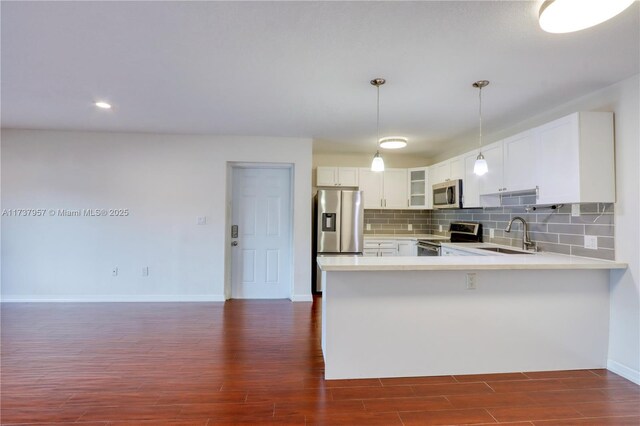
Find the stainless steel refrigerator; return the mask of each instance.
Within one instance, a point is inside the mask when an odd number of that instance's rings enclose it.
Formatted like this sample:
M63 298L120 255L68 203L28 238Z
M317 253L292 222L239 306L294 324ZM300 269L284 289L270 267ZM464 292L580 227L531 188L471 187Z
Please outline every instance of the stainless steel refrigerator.
M316 256L337 255L348 255L353 256L362 255L363 247L363 198L362 191L353 190L321 189L317 192L316 203ZM316 269L316 291L322 291L321 272Z

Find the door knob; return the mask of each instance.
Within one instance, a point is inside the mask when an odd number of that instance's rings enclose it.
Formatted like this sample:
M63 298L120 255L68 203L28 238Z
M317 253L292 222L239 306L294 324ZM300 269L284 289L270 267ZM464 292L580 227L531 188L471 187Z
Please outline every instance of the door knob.
M238 241L232 241L231 244L232 246L236 246L238 245Z

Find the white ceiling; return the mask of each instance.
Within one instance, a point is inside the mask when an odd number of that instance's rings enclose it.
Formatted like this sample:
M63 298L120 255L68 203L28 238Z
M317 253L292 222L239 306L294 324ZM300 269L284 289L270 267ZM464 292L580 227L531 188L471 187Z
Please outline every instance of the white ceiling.
M368 81L377 76L389 80L381 89L381 135L405 135L411 140L404 152L430 156L447 150L447 143L477 130L477 90L470 86L477 79L491 79L491 85L483 91L486 132L507 127L537 113L623 79L639 72L640 8L637 3L617 17L597 27L571 34L548 34L539 29L537 22L538 1L450 1L432 2L1 2L2 127L181 133L196 133L312 137L317 151L370 152L375 148L375 90ZM91 103L99 98L114 103L113 111L96 110Z

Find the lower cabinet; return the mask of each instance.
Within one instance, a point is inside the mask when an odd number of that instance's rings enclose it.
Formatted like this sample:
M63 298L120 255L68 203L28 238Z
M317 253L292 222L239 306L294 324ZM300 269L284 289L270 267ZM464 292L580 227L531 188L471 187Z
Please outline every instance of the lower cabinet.
M417 244L416 240L398 240L398 256L417 256Z
M365 239L364 246L363 255L369 257L405 256L417 256L417 245L415 240L409 240L405 239L397 240L385 239L377 240Z
M386 240L365 240L363 254L370 257L375 256L375 257L386 256L398 256L398 248L397 241L393 240Z

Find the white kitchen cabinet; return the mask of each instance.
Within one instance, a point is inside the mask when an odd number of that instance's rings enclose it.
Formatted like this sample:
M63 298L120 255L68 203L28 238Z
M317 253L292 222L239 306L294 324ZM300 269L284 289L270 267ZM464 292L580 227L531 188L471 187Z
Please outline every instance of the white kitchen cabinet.
M433 165L429 167L429 184L430 186L450 180L451 171L450 167L450 163L448 160Z
M529 130L486 146L481 150L488 164L488 172L483 176L479 178L479 191L480 195L519 192L530 190L535 190L537 177L537 163L535 142L536 140L534 130Z
M449 179L451 180L460 179L464 179L465 172L464 155L460 155L462 156L455 157L449 160L450 165L449 169L450 169Z
M464 173L462 195L463 193L463 208L469 208L480 207L479 186L479 181L480 177L475 174L474 171L475 162L477 157L477 151L463 155L465 168Z
M391 209L405 209L408 207L407 186L407 169L387 169L384 171L383 184L383 202L384 208Z
M407 169L387 169L383 172L373 172L369 169L362 167L359 171L359 186L363 193L365 209L405 209L408 207L407 186Z
M369 257L377 257L398 256L398 244L396 240L391 240L387 239L381 240L375 240L366 238L364 242L364 247L363 252L364 256Z
M398 256L417 256L417 240L397 240L398 250Z
M503 140L503 183L502 192L519 192L529 190L535 190L537 182L536 181L537 159L535 141L535 132L531 129Z
M607 202L615 202L614 134L613 125L613 112L579 112L564 117L534 129L536 140L536 155L538 159L537 178L538 192L537 204Z
M323 186L339 186L358 187L358 168L354 167L318 167L316 173L316 186L320 187Z
M407 178L408 185L407 192L408 190L409 208L412 209L426 209L430 208L431 194L431 189L428 178L428 167L422 167L420 168L416 168L408 169L408 180Z
M488 172L482 176L478 176L479 191L480 195L487 194L494 194L502 192L504 187L503 182L503 141L499 141L483 147L482 146L481 151L487 162L488 168Z
M464 164L462 155L433 165L429 167L429 171L430 185L436 184L455 179L462 179L464 176Z
M374 172L366 168L361 168L359 171L359 189L363 192L364 208L367 209L379 209L383 208L383 172Z

